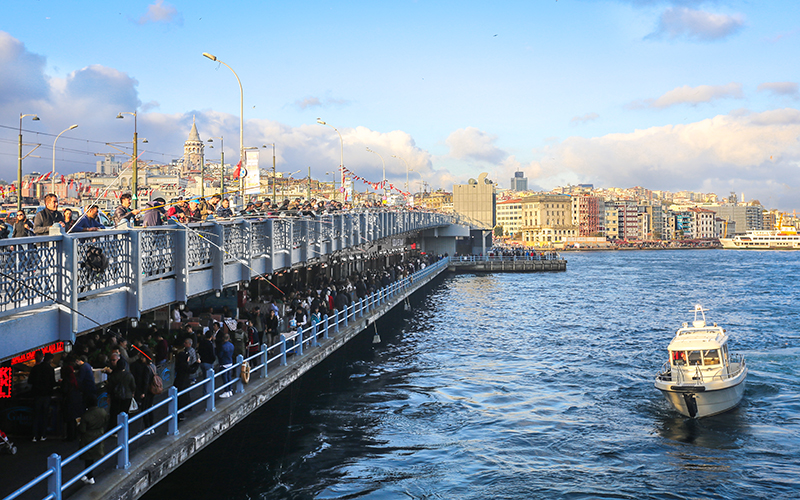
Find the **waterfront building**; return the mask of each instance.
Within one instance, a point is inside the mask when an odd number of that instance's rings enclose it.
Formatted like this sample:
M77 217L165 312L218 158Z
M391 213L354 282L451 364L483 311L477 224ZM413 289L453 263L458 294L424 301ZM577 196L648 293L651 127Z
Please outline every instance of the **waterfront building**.
M605 219L605 215L603 207L603 200L596 196L585 194L571 196L571 207L572 225L578 227L578 236L599 236L604 234Z
M527 191L528 187L528 179L524 177L524 173L520 171L514 173L514 177L510 181L510 190L518 192L519 191Z
M660 201L639 200L637 208L640 215L640 219L641 232L643 239L652 239L659 240L664 238L664 212Z
M470 179L467 184L453 186L453 206L455 212L482 224L488 228L492 228L496 225L495 212L496 196L495 185L491 180L487 179L488 173L484 173L479 174L478 179Z
M715 221L716 215L712 210L696 207L695 208L691 208L687 211L692 215L691 228L691 239L708 239L718 237L719 233L715 233Z
M743 234L749 231L760 230L764 229L763 222L763 208L761 205L741 204L734 205L726 204L715 207L710 207L718 216L729 221L735 221L736 230L738 234Z
M530 246L547 246L562 245L568 240L577 237L577 227L572 224L572 204L571 197L567 195L541 194L522 198L522 238L525 245Z
M503 235L511 237L515 239L519 239L523 225L522 222L522 198L517 198L496 203L497 215L497 224L503 228Z
M638 209L635 201L631 200L613 200L606 203L605 218L606 236L612 239L633 240L640 239L640 227Z

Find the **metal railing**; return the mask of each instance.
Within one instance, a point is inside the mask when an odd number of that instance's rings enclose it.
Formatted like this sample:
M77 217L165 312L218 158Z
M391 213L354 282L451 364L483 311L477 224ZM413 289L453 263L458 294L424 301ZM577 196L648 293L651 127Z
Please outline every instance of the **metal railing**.
M554 260L560 260L561 258L557 252L544 252L542 253L532 252L528 255L515 256L493 255L477 256L473 255L467 256L458 256L450 258L451 263L493 262L535 261Z
M447 267L448 259L445 258L406 277L392 283L359 300L355 300L341 311L336 310L332 316L324 315L320 321L286 334L281 334L277 343L271 346L262 343L260 351L247 357L240 354L232 365L217 372L211 369L206 372L205 378L180 391L174 386L168 388L166 398L132 417L125 413L119 413L116 425L100 437L63 460L56 453L47 458L47 470L7 496L4 500L13 500L46 480L48 493L44 500L61 500L63 492L78 481L85 475L111 459L116 458L116 469L130 469L130 446L151 431L166 425L166 436L177 436L180 432L180 414L205 402L205 411L213 411L220 393L231 390L237 394L246 392L244 383L239 373L245 365L262 380L268 378L268 365L288 366L288 356L301 357L311 349L319 347L320 343L336 335L344 328L378 308L432 274L440 272ZM64 467L95 446L116 435L116 445L100 459L65 481L62 476ZM168 415L130 436L130 425L166 406ZM190 392L202 388L203 394L182 406L178 403L181 396L191 396ZM231 378L217 387L218 377ZM267 356L271 350L279 353L271 357Z

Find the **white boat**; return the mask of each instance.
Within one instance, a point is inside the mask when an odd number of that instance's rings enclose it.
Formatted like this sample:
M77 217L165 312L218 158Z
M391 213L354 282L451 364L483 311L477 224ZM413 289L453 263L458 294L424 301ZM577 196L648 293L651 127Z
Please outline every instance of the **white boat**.
M718 414L731 409L738 405L744 393L747 374L746 362L742 356L729 354L728 347L729 337L724 329L714 323L712 327L706 324L705 310L700 304L694 307L694 320L691 326L684 322L668 346L669 360L662 367L655 380L655 387L663 393L669 403L683 415L692 418L699 418Z
M770 230L759 230L749 231L742 235L735 235L731 238L719 238L723 249L750 249L773 250L800 250L800 235L795 227L780 224L778 229Z

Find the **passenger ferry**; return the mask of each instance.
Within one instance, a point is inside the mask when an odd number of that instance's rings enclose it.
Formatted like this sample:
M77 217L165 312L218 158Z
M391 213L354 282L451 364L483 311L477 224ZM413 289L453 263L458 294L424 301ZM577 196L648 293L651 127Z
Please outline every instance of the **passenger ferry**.
M719 238L723 249L751 249L774 250L796 250L800 249L800 236L795 227L781 224L779 229L771 230L760 230L750 231L743 235L736 235L731 238Z
M683 415L692 418L699 418L718 414L730 410L739 404L744 393L748 370L743 356L729 354L728 347L729 337L724 329L715 323L711 326L706 325L705 312L708 310L697 304L694 309L694 320L691 326L684 322L668 346L669 360L662 367L655 380L655 387L661 391L669 403Z

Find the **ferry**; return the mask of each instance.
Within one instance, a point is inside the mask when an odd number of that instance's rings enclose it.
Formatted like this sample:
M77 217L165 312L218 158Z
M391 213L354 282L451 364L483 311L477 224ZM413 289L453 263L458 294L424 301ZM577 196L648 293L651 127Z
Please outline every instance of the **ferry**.
M655 387L661 391L667 400L675 409L686 417L699 418L719 414L736 407L740 402L744 393L748 370L744 358L740 355L730 354L728 350L729 337L724 329L715 323L711 326L707 325L705 315L708 310L697 304L694 309L694 320L691 325L684 323L668 346L669 360L662 367L655 379Z
M778 229L772 230L758 230L750 231L742 235L736 235L731 238L719 238L723 249L751 249L774 250L796 250L800 249L800 235L795 227L780 224Z

